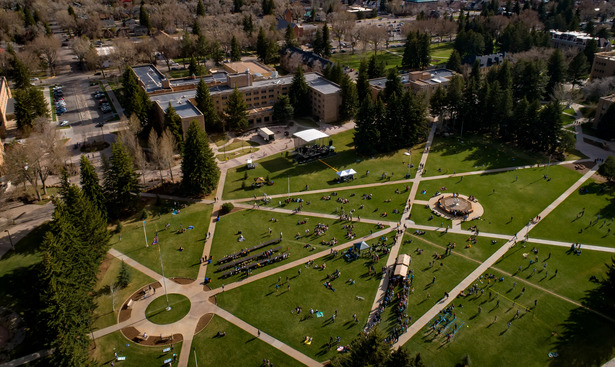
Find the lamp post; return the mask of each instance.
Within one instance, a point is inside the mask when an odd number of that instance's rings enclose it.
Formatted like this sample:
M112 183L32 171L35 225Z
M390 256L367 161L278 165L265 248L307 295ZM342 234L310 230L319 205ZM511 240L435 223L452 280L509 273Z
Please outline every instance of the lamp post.
M160 251L161 246L159 242L158 244L159 256L161 266L162 278L165 294L167 306L166 309L166 311L170 311L171 310L171 306L169 304L168 296L165 278L163 264L161 254L161 249Z
M547 167L546 173L545 175L545 179L548 179L548 173L551 160L551 155L549 155L549 161Z
M8 229L3 231L8 234L8 235L11 246L11 248L14 250L15 249L12 239L11 235Z
M194 357L195 359L195 363L196 367L198 367L198 362L196 353L196 349L197 348L193 347Z

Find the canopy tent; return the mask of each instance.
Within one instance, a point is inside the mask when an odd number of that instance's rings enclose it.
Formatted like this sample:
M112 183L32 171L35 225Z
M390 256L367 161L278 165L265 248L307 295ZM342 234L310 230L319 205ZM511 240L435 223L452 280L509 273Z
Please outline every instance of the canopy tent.
M312 142L321 139L328 138L328 135L316 129L310 129L297 132L292 135L295 139L295 146L297 146L298 139L301 143L300 144Z
M354 247L354 248L360 250L358 251L362 251L370 248L370 247L365 241L361 241L361 242L355 244Z
M357 173L354 169L346 169L348 170L338 171L336 174L341 178L343 178L347 176L351 176Z
M253 180L257 183L264 183L265 181L266 180L262 177L258 177Z
M251 158L247 160L247 169L252 169L256 168L256 165L254 164L252 159Z
M408 272L408 266L401 264L400 264L395 267L394 274L392 275L397 276L406 277Z
M411 257L410 256L406 254L401 254L403 255L399 255L397 260L397 264L402 264L406 266L409 266L411 261Z

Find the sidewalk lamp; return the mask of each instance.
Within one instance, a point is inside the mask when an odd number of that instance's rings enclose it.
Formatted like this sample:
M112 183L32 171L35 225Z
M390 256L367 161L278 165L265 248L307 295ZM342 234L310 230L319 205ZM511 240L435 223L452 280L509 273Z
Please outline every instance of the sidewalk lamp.
M14 250L15 249L12 239L11 235L8 229L4 230L8 235L8 237L10 242L11 248Z

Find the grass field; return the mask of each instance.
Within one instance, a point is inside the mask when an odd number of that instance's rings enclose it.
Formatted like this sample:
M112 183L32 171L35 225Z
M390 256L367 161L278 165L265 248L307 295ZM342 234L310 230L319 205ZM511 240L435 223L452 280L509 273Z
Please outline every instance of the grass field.
M327 193L306 195L298 195L305 203L303 210L311 212L340 215L342 207L346 214L354 210L353 217L359 216L363 218L395 222L400 220L406 204L409 192L412 184L399 183L399 184L386 185L354 190L332 191ZM292 201L289 205L282 201L282 207L294 209L298 206ZM272 200L268 205L274 207L279 207L279 200ZM330 196L329 200L322 199ZM399 211L396 213L392 212L395 210ZM370 194L372 199L368 199ZM348 199L348 203L343 202Z
M484 209L484 215L479 219L462 223L462 228L465 229L476 224L482 232L487 232L505 234L515 234L526 225L530 219L536 216L560 195L571 185L580 178L580 174L568 168L560 166L550 166L549 171L550 182L544 179L546 167L523 169L492 174L474 175L435 180L422 181L419 187L419 196L424 196L426 201L437 192L458 192L469 196L473 194ZM434 226L439 225L439 219L434 217L434 222ZM427 193L422 195L423 189Z
M326 345L332 337L340 337L342 345L349 343L361 330L366 321L381 276L380 268L386 261L386 256L381 257L379 263L372 264L371 260L364 258L348 263L340 256L333 258L326 256L315 261L316 266L326 262L326 270L321 270L303 265L218 295L218 305L256 327L311 357L319 361L324 361L336 355L335 348L328 349ZM338 268L342 275L331 282L334 292L323 285L328 275L333 273ZM321 311L324 317L310 317L310 309ZM311 345L306 345L302 342L307 335L313 338ZM373 264L378 274L368 274L368 267ZM359 322L353 322L352 314L357 314ZM337 309L338 313L334 323L331 317ZM279 278L281 286L277 292L275 286ZM302 307L302 312L298 315L294 310L298 307ZM349 278L355 280L355 285L348 282ZM289 276L289 284L284 280ZM303 270L298 276L299 269ZM292 285L289 291L288 284Z
M149 207L150 212L149 217L145 221L145 228L147 232L147 240L149 247L145 246L144 228L139 214L124 223L121 238L117 233L113 236L110 242L113 247L124 254L155 271L160 272L159 246L165 269L165 277L182 277L195 279L198 272L207 230L211 216L212 205L194 204L181 209L179 214L175 215L167 212L159 217L156 213L157 209ZM158 230L158 245L152 245L155 235ZM186 233L178 233L180 227L186 229ZM191 225L195 229L187 229ZM179 247L183 247L183 251L179 251ZM167 223L170 227L165 230Z
M561 117L562 121L562 125L566 125L574 123L577 117L569 115L565 113L562 113Z
M255 161L257 168L249 171L244 165L228 170L224 190L224 199L233 199L249 197L254 195L261 196L265 193L272 195L286 193L288 189L287 182L290 178L290 192L302 191L307 184L311 190L363 184L381 182L386 181L380 176L385 172L395 180L403 179L408 172L413 178L416 174L416 168L420 160L421 145L412 148L410 158L403 153L408 153L408 149L403 149L384 155L365 159L357 155L353 148L353 135L354 131L350 130L330 137L337 151L336 155L323 160L300 165L293 163L291 158L287 158L284 154L271 156ZM358 173L354 180L338 184L336 171L330 167L340 170L352 168ZM274 185L254 189L251 185L257 177L268 178L274 181ZM414 168L408 170L408 161L414 164ZM242 183L245 179L246 189L242 188ZM366 175L367 170L370 174Z
M192 346L197 349L191 354L188 366L203 366L209 366L213 367L222 366L232 367L259 366L265 358L276 366L284 367L295 366L301 366L299 362L278 350L218 316L214 316L206 328L194 337ZM218 331L223 331L227 334L223 337L216 337Z
M114 352L119 357L126 357L125 361L115 363L116 366L164 366L163 362L168 359L173 357L175 353L179 359L182 343L180 342L173 345L173 351L165 353L163 351L167 346L158 346L152 347L142 346L127 339L122 334L118 331L96 339L96 347L92 350L91 355L96 362L96 366L109 366L114 359ZM171 366L178 366L175 361Z
M180 320L190 311L191 303L189 299L183 295L172 293L168 295L168 306L172 308L167 311L167 297L161 295L149 304L145 313L146 318L153 323L158 324L170 324Z
M343 53L337 53L331 56L331 61L338 63L342 66L346 66L353 69L358 70L362 59L368 60L374 55L373 50L353 54L349 52ZM376 57L378 61L384 61L387 69L395 67L401 67L402 58L398 53L388 52L385 50L380 50Z
M573 193L548 216L541 221L530 234L532 238L537 238L596 245L615 247L615 229L612 225L615 217L615 188L611 185L588 180L580 189ZM584 208L584 213L580 215Z
M255 153L259 151L259 148L252 147L248 148L246 147L245 149L236 151L234 152L227 153L223 153L216 155L216 159L220 161L224 161L230 159L236 158L242 156Z
M445 137L439 136L434 139L426 165L427 171L423 176L433 176L463 172L528 165L548 162L548 158L539 154L522 151L506 143L495 142L486 137L478 136L467 136L462 139L455 137Z
M282 249L277 253L289 252L290 256L286 260L253 270L252 274L271 269L289 262L329 248L329 246L321 244L321 241L330 241L334 238L338 240L338 245L347 242L359 241L362 236L368 235L370 230L378 231L374 224L362 223L354 223L355 240L349 239L346 235L347 231L343 227L350 222L329 219L308 217L303 217L300 213L293 215L266 212L258 210L243 210L222 217L217 225L210 253L213 258L212 265L220 258L238 252L244 248L248 248L275 238L279 238L280 232L283 232L283 240L280 244L276 244L254 251L259 253L282 245ZM241 279L244 275L236 275L224 280L219 278L222 272L215 272L218 266L209 265L206 275L214 280L214 286L218 286L222 283L228 283ZM314 234L314 229L317 223L327 224L329 228L320 238ZM246 240L242 242L238 241L239 236L238 231L242 231L242 234ZM303 247L308 243L313 246L313 250ZM307 224L297 223L307 218ZM309 235L305 234L305 229L309 229ZM274 218L278 221L273 223L270 218ZM301 234L300 238L296 239L296 234ZM269 227L272 231L272 236L269 235Z
M122 304L127 298L140 288L154 281L142 273L127 265L131 275L131 281L127 287L122 289L115 289L113 294L111 294L111 288L115 283L121 267L121 261L108 254L101 267L94 293L96 307L94 311L94 316L93 329L99 329L116 324L119 311Z

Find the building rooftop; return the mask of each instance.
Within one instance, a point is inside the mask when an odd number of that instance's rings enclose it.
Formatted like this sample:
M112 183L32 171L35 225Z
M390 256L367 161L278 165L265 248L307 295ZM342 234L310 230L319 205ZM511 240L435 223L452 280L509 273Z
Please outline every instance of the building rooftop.
M332 94L336 93L340 91L340 87L330 81L319 75L315 73L305 74L305 78L308 85L321 93L326 94ZM291 80L292 83L292 77Z
M262 74L260 75L270 74L275 70L267 66L254 61L242 61L238 62L234 62L224 63L224 67L232 73L242 73L248 70L250 74Z
M215 82L222 83L226 83L227 79L227 72L216 72L209 75L194 79L190 77L186 78L175 79L171 79L170 82L171 87L175 87L189 85L194 85L198 84L199 80L202 79L209 84Z
M150 93L154 91L163 89L162 82L166 77L162 74L152 65L143 65L139 66L133 66L132 68L136 75L139 80L144 84L146 92Z

